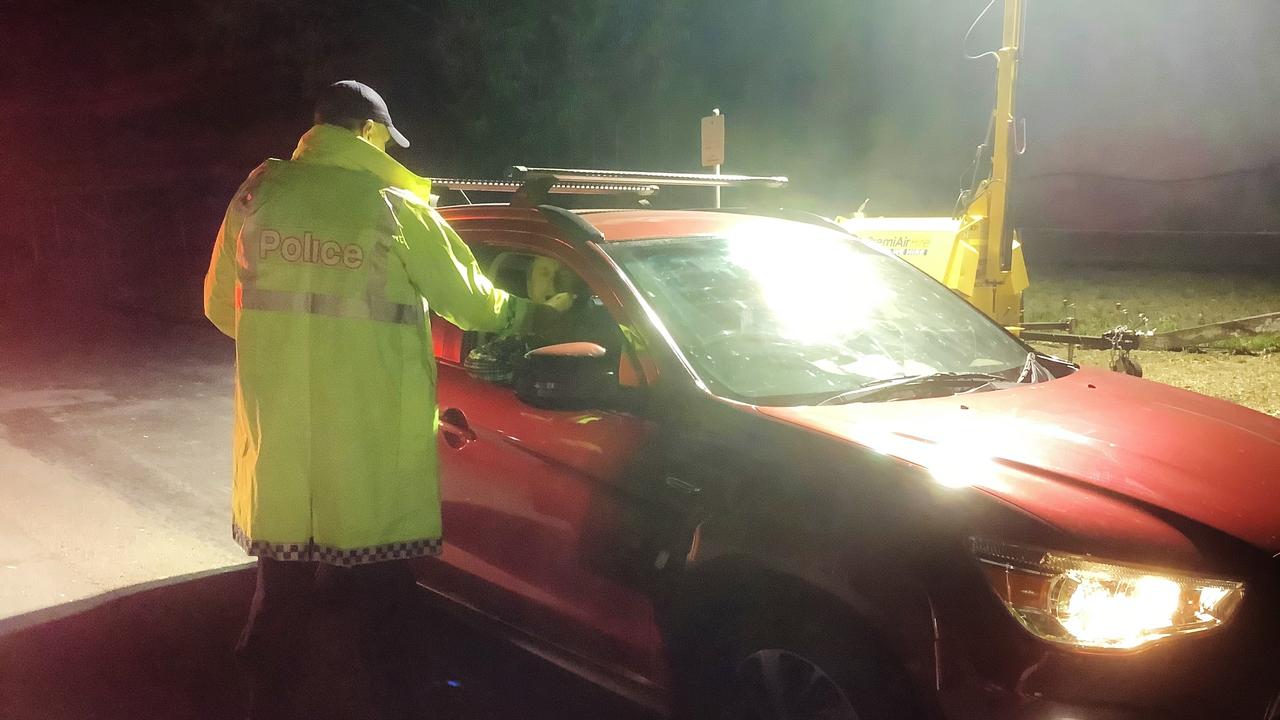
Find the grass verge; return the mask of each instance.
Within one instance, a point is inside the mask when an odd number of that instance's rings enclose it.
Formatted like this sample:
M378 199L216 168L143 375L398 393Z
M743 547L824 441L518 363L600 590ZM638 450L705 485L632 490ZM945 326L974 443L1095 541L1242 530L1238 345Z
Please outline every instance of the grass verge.
M1028 322L1061 320L1069 316L1077 318L1077 330L1084 334L1096 335L1119 325L1126 325L1133 329L1161 332L1280 311L1280 278L1276 274L1214 273L1156 270L1098 268L1072 268L1033 274L1031 287L1025 293L1025 318ZM1224 340L1213 347L1252 353L1280 351L1280 334Z
M1163 332L1197 325L1280 311L1280 276L1273 274L1211 273L1159 270L1099 268L1070 268L1033 274L1033 284L1025 293L1025 317L1027 321L1052 321L1075 316L1079 333L1097 335L1118 325ZM1136 351L1134 355L1142 365L1147 378L1236 403L1280 417L1280 335L1262 335L1219 342L1201 352ZM1076 362L1107 368L1109 351L1076 351ZM1063 346L1045 345L1046 350L1063 357L1067 353Z

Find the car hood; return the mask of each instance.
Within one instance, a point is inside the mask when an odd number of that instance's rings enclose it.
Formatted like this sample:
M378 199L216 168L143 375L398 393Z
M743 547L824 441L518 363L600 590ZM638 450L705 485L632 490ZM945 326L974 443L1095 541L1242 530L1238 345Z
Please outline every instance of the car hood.
M890 455L928 470L935 480L946 487L970 487L995 496L1059 528L1078 533L1103 535L1136 530L1150 534L1170 533L1167 525L1155 519L1170 512L1219 530L1271 553L1280 553L1280 420L1233 404L1160 384L1098 369L1083 368L1069 376L1042 383L931 399L809 407L758 407L760 413Z

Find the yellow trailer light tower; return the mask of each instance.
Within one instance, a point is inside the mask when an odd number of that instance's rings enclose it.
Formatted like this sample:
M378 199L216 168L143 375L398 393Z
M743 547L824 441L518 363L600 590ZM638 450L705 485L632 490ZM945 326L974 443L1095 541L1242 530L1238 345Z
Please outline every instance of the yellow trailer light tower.
M977 248L979 256L978 280L975 287L974 301L978 307L1004 325L1021 324L1022 293L1029 284L1015 233L1009 221L1009 190L1018 126L1015 104L1015 93L1024 24L1025 0L1005 0L1002 39L1002 47L994 53L997 65L997 85L996 104L991 124L992 140L991 172L987 180L974 189L962 217L962 226L957 236Z
M1015 93L1025 13L1025 0L1005 0L1001 48L975 57L993 56L997 64L997 96L986 141L979 147L974 168L974 183L961 194L954 218L867 218L861 211L849 218L837 218L837 222L858 236L875 241L939 280L1001 324L1018 331L1022 322L1022 294L1029 282L1020 244L1009 220L1009 191L1013 157L1020 152ZM990 173L979 182L976 175L990 152ZM993 6L996 0L991 0L983 14Z

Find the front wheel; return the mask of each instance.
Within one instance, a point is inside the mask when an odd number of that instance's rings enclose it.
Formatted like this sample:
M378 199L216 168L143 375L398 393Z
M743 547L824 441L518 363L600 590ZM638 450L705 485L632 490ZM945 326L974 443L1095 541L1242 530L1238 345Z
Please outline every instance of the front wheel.
M908 720L919 717L907 680L891 656L867 633L841 616L807 603L791 605L776 597L767 602L721 602L708 609L690 636L696 638L675 670L676 717L721 720Z
M722 720L860 720L860 716L839 684L823 670L818 662L791 651L779 649L763 649L750 654L739 663L733 678L728 701L721 714Z

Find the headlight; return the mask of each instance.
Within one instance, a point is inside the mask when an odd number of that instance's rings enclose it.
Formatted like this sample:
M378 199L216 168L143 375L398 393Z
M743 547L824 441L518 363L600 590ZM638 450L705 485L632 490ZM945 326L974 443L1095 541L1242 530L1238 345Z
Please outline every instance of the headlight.
M1243 598L1244 586L1239 582L1103 561L1080 555L1004 545L975 538L971 547L995 593L1023 626L1042 639L1086 649L1133 650L1172 636L1209 630L1228 621Z

